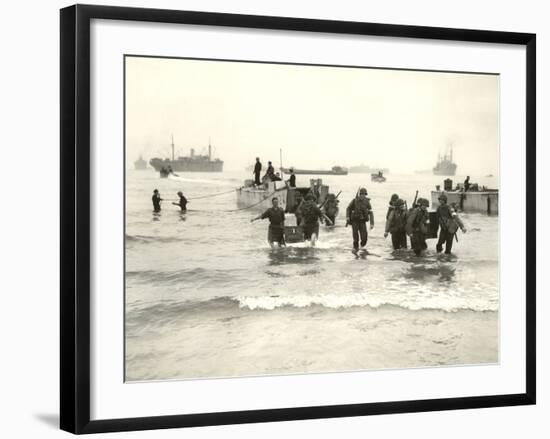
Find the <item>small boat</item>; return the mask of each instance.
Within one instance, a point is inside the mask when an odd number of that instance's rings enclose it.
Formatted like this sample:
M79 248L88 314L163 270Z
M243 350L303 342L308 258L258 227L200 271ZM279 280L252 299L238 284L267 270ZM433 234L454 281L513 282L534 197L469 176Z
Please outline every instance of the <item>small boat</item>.
M310 170L292 168L282 168L283 172L288 174L292 171L290 170L293 169L294 174L299 175L348 175L348 170L340 166L335 166L328 170Z
M381 183L386 181L386 179L380 171L379 173L373 174L371 174L371 181Z

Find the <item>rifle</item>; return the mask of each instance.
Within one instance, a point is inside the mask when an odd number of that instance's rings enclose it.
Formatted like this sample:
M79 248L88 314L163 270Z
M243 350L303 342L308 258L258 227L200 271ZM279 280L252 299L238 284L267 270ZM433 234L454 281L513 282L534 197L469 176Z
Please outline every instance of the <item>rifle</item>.
M359 197L359 193L360 189L359 187L358 190L357 189L355 200L357 201ZM346 220L346 225L345 227L349 226L351 223L349 219Z
M415 196L413 201L411 209L412 208L413 208L417 207L417 203L418 193L420 191L416 190Z

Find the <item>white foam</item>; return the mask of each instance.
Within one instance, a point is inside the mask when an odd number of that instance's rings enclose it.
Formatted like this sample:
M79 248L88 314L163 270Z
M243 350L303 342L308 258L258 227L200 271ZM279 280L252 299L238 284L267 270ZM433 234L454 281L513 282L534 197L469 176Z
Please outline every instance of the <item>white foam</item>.
M172 180L179 181L194 183L216 184L217 185L223 184L223 185L227 184L226 182L215 180L203 179L187 178L177 175L169 174L168 179Z
M470 298L428 296L419 301L417 296L409 298L405 297L399 298L383 298L366 294L356 293L351 294L294 295L290 296L244 296L236 297L241 308L272 310L283 306L304 307L319 305L334 309L358 306L368 306L372 308L378 308L384 305L393 305L412 310L433 309L451 312L462 310L485 311L498 311L498 303L492 303L485 300Z

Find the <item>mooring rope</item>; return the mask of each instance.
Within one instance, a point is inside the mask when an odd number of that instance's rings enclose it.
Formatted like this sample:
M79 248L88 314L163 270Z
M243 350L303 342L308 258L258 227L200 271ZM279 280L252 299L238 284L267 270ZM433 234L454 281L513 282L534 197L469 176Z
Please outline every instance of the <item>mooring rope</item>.
M236 189L231 189L231 190L223 192L201 196L194 197L192 198L188 198L189 201L194 200L200 199L209 198L226 194L230 193L235 192Z
M236 212L249 209L256 206L260 204L264 201L268 199L273 195L278 192L287 188L283 187L275 190L269 194L267 195L259 201L250 205L235 209L225 210L218 210L196 209L187 209L187 212L222 212L227 213L232 212ZM235 191L236 189L232 190ZM243 188L238 188L241 189Z

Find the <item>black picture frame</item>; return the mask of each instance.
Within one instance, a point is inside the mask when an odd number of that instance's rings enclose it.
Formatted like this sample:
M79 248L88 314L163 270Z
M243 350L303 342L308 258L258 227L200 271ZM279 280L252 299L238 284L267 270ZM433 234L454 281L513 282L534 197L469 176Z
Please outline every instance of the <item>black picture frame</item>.
M75 5L60 10L60 104L61 229L60 316L60 428L77 434L152 429L313 419L318 418L360 416L379 414L432 411L535 404L536 398L536 206L536 34L352 22L184 11L102 6ZM526 210L526 358L525 393L485 396L275 409L96 420L90 420L90 125L90 23L92 19L136 21L332 33L521 45L526 47L526 173L527 177Z

